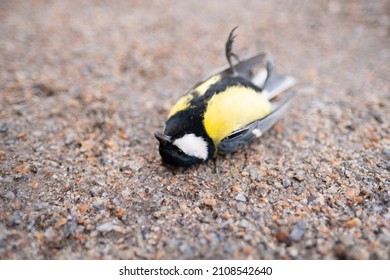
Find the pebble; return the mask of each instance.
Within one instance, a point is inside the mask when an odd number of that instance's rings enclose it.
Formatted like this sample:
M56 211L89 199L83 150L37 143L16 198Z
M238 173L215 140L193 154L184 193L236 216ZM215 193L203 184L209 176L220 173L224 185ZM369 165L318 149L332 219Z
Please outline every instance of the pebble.
M207 205L213 208L215 207L217 203L215 199L210 198L208 199L204 199L205 206L206 205Z
M354 218L346 222L346 226L347 228L360 227L362 224L361 220L358 218Z
M294 246L291 246L287 248L287 252L291 257L296 258L298 255L299 254L299 250Z
M73 143L76 137L76 134L72 132L70 133L68 133L65 138L65 142L64 140L65 145L69 145Z
M3 133L4 133L8 131L8 127L6 123L3 123L0 128L0 132Z
M153 215L155 218L159 218L163 216L165 216L165 212L163 211L157 211L153 213Z
M253 169L248 173L250 173L250 177L255 180L259 182L263 181L262 180L262 179L260 175L258 170L254 169Z
M300 182L304 181L305 177L305 172L303 171L298 171L294 174L293 178L298 181Z
M238 193L236 197L234 198L237 200L242 202L246 202L247 200L245 196L241 193Z
M345 191L345 195L347 199L354 199L355 197L355 190L350 188L349 188Z
M120 199L117 197L116 197L111 201L117 206L119 206L121 203Z
M293 229L290 234L290 239L294 241L300 241L305 233L306 225L303 221L298 221L295 225Z
M279 242L283 242L287 241L289 236L288 232L281 230L280 230L276 233L276 237Z
M185 214L187 210L187 205L185 203L181 203L179 206L181 214Z
M100 210L104 209L107 202L107 199L106 198L102 198L98 197L94 200L93 205L93 206L96 210Z
M249 228L251 225L251 224L248 220L244 219L243 218L240 222L240 225L245 228Z
M134 171L138 171L137 172L143 167L143 163L138 161L128 161L127 166L128 164L128 167Z
M245 203L241 202L237 204L237 210L240 212L245 212L247 211L247 207Z
M108 232L113 230L114 225L111 223L105 223L101 225L99 225L96 229L97 231L104 232Z
M284 188L289 188L287 187L291 186L291 181L289 179L285 178L284 178L282 182Z
M10 191L6 193L4 197L10 200L12 200L16 197L14 193L11 191Z

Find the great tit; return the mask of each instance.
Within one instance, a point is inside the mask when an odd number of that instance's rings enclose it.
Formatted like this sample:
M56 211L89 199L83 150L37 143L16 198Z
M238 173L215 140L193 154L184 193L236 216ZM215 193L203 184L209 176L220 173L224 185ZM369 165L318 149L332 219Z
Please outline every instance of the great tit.
M167 163L175 166L188 167L211 159L220 154L228 154L253 141L273 126L286 110L293 96L293 92L288 94L278 101L273 100L275 96L291 88L295 83L295 79L272 72L273 64L272 60L267 60L266 66L255 76L252 72L254 66L265 62L265 54L261 53L247 59L240 61L237 55L232 52L232 47L235 36L234 32L237 27L230 32L225 47L225 53L229 66L197 84L185 93L170 110L163 132L154 133L159 143L159 152L163 160ZM232 64L232 58L237 60L236 65Z

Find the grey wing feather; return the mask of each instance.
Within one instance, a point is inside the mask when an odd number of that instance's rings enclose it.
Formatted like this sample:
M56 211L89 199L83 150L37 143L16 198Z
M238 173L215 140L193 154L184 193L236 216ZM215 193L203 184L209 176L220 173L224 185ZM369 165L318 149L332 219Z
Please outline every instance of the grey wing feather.
M294 86L296 82L296 79L290 76L286 76L273 72L271 74L265 85L264 84L265 78L266 80L267 72L265 68L253 78L252 82L257 86L263 89L262 94L269 100L273 99L274 97L290 88Z
M255 66L265 61L265 55L264 53L260 53L260 54L254 56L239 62L239 63L234 66L239 76L245 78L249 80L251 80L253 76L253 72L252 71ZM232 75L233 73L232 69L230 67L220 72L222 76L228 75Z
M230 153L251 142L263 134L275 124L277 120L281 117L288 107L294 95L292 92L284 97L281 101L275 102L272 105L272 112L267 116L260 120L254 122L240 129L235 131L228 136L222 140L218 147L218 152L222 154Z
M276 73L272 73L270 76L269 80L268 80L262 93L263 93L268 100L270 100L281 93L294 86L296 82L296 79L290 76L284 76Z
M241 61L234 66L239 75L240 76L250 80L254 77L252 71L255 66L264 62L266 57L265 53L261 53L245 59ZM224 67L224 68L217 70L213 75L219 74L223 76L232 75L233 73L232 69L229 67Z

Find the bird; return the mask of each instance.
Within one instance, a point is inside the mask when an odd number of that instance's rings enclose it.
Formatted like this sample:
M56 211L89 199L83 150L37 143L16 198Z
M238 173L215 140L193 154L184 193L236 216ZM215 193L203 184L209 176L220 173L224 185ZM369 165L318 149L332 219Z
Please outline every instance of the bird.
M159 143L159 152L164 162L174 166L183 167L188 167L205 162L219 155L232 153L263 135L266 131L272 127L288 108L295 93L288 90L296 84L296 78L279 74L274 72L274 60L270 58L266 59L266 54L262 52L243 60L233 53L233 42L236 37L234 33L237 27L231 30L225 45L225 54L228 65L192 87L174 104L169 113L163 130L154 134ZM263 64L262 68L257 75L252 74L254 67ZM281 98L274 98L283 92L288 92Z

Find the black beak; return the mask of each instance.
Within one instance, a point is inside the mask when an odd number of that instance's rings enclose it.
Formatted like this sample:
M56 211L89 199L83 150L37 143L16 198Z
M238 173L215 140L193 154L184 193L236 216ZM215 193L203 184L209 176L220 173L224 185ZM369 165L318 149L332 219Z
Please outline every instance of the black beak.
M171 142L171 140L170 136L166 135L163 133L158 132L154 134L154 135L159 142L162 143L167 142Z

